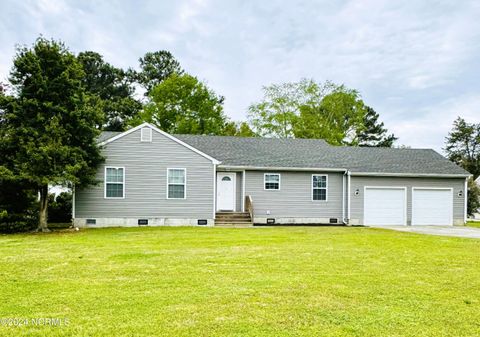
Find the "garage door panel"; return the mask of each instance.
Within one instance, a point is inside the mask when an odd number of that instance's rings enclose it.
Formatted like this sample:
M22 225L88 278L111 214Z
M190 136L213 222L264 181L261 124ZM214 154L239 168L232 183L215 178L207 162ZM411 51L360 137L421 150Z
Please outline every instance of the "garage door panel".
M405 220L406 206L405 202L406 196L406 188L391 188L369 187L365 187L364 224L367 225L381 225L385 226L392 225L405 225L406 221Z
M413 188L412 193L412 225L452 225L453 223L452 217L453 211L453 193L452 189L417 188Z

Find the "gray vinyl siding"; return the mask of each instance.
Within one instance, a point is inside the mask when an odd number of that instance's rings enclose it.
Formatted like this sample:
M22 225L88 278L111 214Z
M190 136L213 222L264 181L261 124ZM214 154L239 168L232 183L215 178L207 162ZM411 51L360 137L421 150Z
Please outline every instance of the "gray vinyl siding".
M140 129L127 135L106 145L103 151L106 161L98 170L96 178L102 183L84 189L76 191L75 208L77 218L172 218L213 219L214 166L210 160L155 131L152 131L152 142L140 142ZM105 166L114 166L125 167L125 199L104 199L104 174ZM186 199L167 199L167 168L186 168Z
M361 177L351 176L351 183L350 193L351 203L351 219L358 222L359 224L363 224L364 206L364 186L382 186L403 187L407 187L407 224L411 225L412 203L412 187L453 188L453 219L454 223L459 223L464 221L464 196L459 197L457 192L461 191L465 193L464 188L465 178L413 178L391 177ZM355 197L354 193L357 188L360 193Z
M307 172L275 171L246 171L245 190L245 195L249 195L252 197L255 217L288 218L337 218L342 219L342 183L343 177L342 173ZM328 177L328 182L327 201L312 201L312 174L326 174ZM280 190L264 190L264 173L281 173L281 178ZM271 212L267 216L267 211Z
M237 172L236 175L236 210L237 212L242 211L242 189L243 185L242 180L243 173L241 172Z

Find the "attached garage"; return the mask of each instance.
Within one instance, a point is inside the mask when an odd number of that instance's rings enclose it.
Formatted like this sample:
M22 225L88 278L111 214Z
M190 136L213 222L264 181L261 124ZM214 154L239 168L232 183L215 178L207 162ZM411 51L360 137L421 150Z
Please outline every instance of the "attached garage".
M406 225L406 187L365 187L364 212L364 225L378 225L382 226L397 225Z
M453 225L453 188L426 188L412 187L412 225Z

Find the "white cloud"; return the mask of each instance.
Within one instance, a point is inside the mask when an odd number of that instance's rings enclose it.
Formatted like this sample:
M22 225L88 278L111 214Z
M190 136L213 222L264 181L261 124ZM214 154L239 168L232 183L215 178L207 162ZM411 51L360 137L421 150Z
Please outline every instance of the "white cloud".
M110 2L56 1L47 0L19 2L11 0L0 2L0 78L5 77L11 65L15 43L31 44L39 34L63 40L76 52L83 50L96 50L117 66L136 67L138 58L148 51L168 49L178 58L187 71L207 81L214 90L226 97L225 112L235 119L243 119L249 104L260 98L262 85L308 77L321 81L329 79L360 90L366 102L378 111L388 127L401 137L400 143L423 147L441 148L445 134L458 114L479 118L474 115L480 71L477 61L480 55L480 1L445 1L397 2L384 0L346 1L280 1L256 2L208 0L189 0L174 2L143 1L141 6L135 1Z

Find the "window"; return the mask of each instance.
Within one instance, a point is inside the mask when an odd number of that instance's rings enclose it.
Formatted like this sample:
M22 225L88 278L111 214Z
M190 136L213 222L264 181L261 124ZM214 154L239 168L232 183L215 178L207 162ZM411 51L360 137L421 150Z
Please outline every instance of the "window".
M267 190L280 190L280 174L277 174L267 173L265 174L264 175L264 189Z
M227 176L226 176L222 178L222 181L231 181L231 178Z
M167 199L186 199L186 169L174 169L167 169L168 173L167 174Z
M151 142L152 140L152 129L147 127L141 129L141 142Z
M312 200L317 201L326 201L327 199L327 175L314 175L316 174L312 175Z
M124 198L125 186L124 177L125 179L125 169L122 167L105 167L105 198Z

